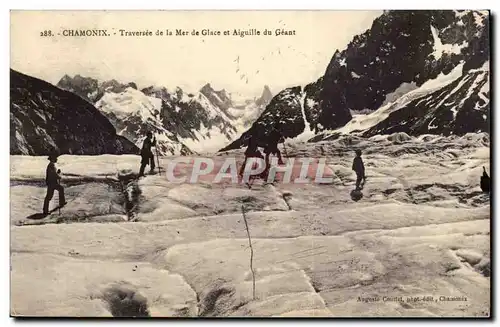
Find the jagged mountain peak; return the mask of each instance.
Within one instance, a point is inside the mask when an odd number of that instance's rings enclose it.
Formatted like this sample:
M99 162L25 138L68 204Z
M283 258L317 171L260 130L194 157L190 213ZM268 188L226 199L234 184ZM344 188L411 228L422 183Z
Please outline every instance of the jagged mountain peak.
M487 20L482 14L479 25L476 11L468 11L459 13L449 10L424 10L420 11L399 10L388 11L374 20L371 28L362 34L355 36L344 51L335 53L325 73L322 94L322 114L319 122L327 128L332 129L343 126L334 119L333 114L341 110L375 110L381 106L387 94L393 92L404 83L414 83L418 86L444 72L449 72L463 60L467 61L465 69L481 66L488 55L478 49L488 49L487 38Z
M216 93L220 95L226 95L228 98L229 96L229 95L227 91L224 88L220 90L215 90L211 84L212 83L206 83L200 90L200 92L206 94L212 92Z
M261 97L256 100L256 104L260 106L267 106L271 101L273 97L273 95L268 85L265 85L262 92Z
M200 90L200 92L204 93L207 92L213 92L215 91L212 87L210 83L206 83Z
M93 104L102 94L99 89L99 84L98 80L90 77L85 77L79 74L72 77L66 74L65 74L56 85L60 88L72 92L76 94L85 100Z
M264 85L263 90L261 94L261 98L264 97L271 97L272 99L272 93L270 87L268 85Z
M152 96L157 97L163 99L170 99L172 96L171 92L165 87L163 86L152 85L139 90L143 93L148 96Z
M230 113L229 109L233 107L233 103L228 94L224 89L218 91L214 90L210 83L206 83L200 90L200 94L207 98L209 102L222 109L225 114L230 117L233 118Z
M224 92L211 91L211 87L208 82L203 91L188 95L179 85L173 91L161 86L153 85L139 90L129 87L121 92L111 89L106 90L103 97L95 104L108 118L112 122L119 134L127 137L140 147L143 140L145 131L152 130L157 136L159 154L167 155L191 154L195 151L204 151L210 148L210 140L215 138L218 142L222 139L230 140L234 138L236 131L230 119L223 110ZM111 82L106 84L116 88L123 85Z
M117 93L122 92L129 87L136 89L138 89L137 84L133 82L126 83L122 83L114 79L101 82L94 78L82 76L81 74L77 74L71 78L69 75L65 74L56 85L65 90L73 92L94 105L104 94L106 92L112 92Z
M63 80L68 80L72 78L67 74L64 74L64 76L60 79Z
M115 79L110 79L112 80L108 80L101 83L100 88L105 92L111 92L118 93L123 92L126 88L130 87L136 89L137 91L137 87L136 83L132 82L126 83L122 83L118 81Z
M60 79L59 83L63 83L64 82L69 83L73 83L92 82L96 82L98 83L97 79L91 77L87 77L79 74L77 74L72 77L67 74L66 74Z
M193 94L185 92L179 85L170 89L155 84L139 89L135 83L123 83L114 78L100 82L95 82L92 89L79 88L81 83L75 83L75 78L62 78L74 83L64 82L64 88L78 94L88 101L96 105L112 123L118 133L126 137L140 147L145 130L153 130L159 137L159 152L165 155L174 155L190 153L194 151L215 151L226 142L232 141L237 135L237 126L241 125L231 113L230 109L234 106L226 89L214 90L211 83L207 83L197 92ZM257 115L251 115L247 121L253 122ZM270 93L264 90L264 98Z
M489 75L473 69L480 69L489 58L489 11L417 10L388 10L374 20L371 27L361 34L354 36L344 49L335 51L321 78L302 89L301 96L290 88L276 95L259 118L243 136L264 134L267 125L276 120L284 120L286 132L292 138L305 134L307 127L316 132L338 130L350 123L355 115L356 122L350 124L349 133L363 132L368 135L398 131L413 135L420 133L451 134L462 134L470 132L489 131ZM448 76L460 66L460 74L453 83L446 77L431 87L426 84L442 75ZM245 144L242 137L224 150L240 147ZM398 98L403 98L410 93L417 100L406 102L398 102ZM374 113L369 116L370 121L359 122L360 113ZM294 103L301 100L301 108ZM366 125L370 127L370 131L365 130Z

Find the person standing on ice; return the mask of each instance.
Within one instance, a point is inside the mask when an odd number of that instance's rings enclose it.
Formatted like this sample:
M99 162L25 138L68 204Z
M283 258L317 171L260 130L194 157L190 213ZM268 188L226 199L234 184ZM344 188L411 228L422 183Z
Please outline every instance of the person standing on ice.
M265 158L266 164L266 168L268 169L270 165L269 160L270 155L273 154L278 156L278 164L280 165L284 164L281 154L280 150L278 148L278 144L284 142L284 138L280 131L280 124L277 124L272 130L269 136L268 137L268 143L265 149L266 159Z
M483 167L483 174L481 177L480 182L480 186L483 192L488 193L490 192L490 185L491 181L489 176L488 175L484 166Z
M258 142L257 137L256 135L252 135L249 140L248 143L247 148L244 154L245 158L242 166L239 173L240 176L243 176L244 169L248 158L259 158L263 159L263 154L259 151L258 146Z
M353 161L352 168L352 170L356 172L357 177L356 182L356 190L360 190L361 188L361 183L363 180L363 185L366 180L364 163L363 162L362 157L361 159L362 151L358 149L354 152L356 152L356 156Z
M59 206L61 207L66 204L63 186L60 183L61 178L60 173L60 169L57 169L55 165L57 162L58 155L53 154L48 157L49 163L46 169L46 179L47 191L43 207L43 214L49 214L49 205L52 198L55 190L57 190L59 194Z
M152 147L156 145L156 140L153 136L152 132L148 132L146 138L143 143L143 146L141 150L141 165L140 169L139 176L144 176L144 172L146 165L150 165L150 172L153 172L155 167L154 156L152 151L151 148Z

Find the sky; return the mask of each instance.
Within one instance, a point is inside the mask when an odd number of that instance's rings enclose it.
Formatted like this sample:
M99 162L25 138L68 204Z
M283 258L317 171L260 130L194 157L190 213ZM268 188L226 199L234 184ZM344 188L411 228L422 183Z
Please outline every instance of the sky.
M382 11L52 11L11 11L11 68L55 84L66 74L73 76L77 74L102 80L115 79L123 83L134 82L141 88L152 85L164 86L170 89L179 86L189 92L195 92L208 82L216 90L225 89L236 97L250 97L259 95L266 84L274 94L289 86L305 85L316 80L323 75L330 60L336 50L344 50L354 35L365 32ZM106 37L64 37L64 30L105 29L111 35ZM231 36L213 36L189 35L193 29L200 32L204 29L223 32L229 29ZM246 30L253 29L261 31L261 36L233 36L234 29ZM133 31L151 31L154 36L120 36L120 30ZM288 32L295 31L295 35L275 35L278 28ZM188 36L175 36L176 28L188 31ZM49 29L55 36L45 37L39 35ZM164 36L155 36L157 30L164 31ZM270 30L272 35L262 35L265 29ZM173 32L172 36L165 35L167 29Z

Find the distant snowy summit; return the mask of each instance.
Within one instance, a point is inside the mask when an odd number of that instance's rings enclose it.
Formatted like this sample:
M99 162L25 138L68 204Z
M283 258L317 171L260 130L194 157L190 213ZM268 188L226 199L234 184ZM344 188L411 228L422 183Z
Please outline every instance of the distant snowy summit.
M225 90L214 90L209 82L196 93L186 93L180 87L170 90L160 86L149 86L138 90L136 83L120 83L115 80L100 82L94 79L77 75L72 78L66 75L59 81L58 86L76 94L93 104L110 120L119 135L126 137L140 147L147 131L151 131L157 136L157 150L160 155L185 155L204 152L215 152L222 146L232 141L238 137L242 124L240 117L236 115L230 93ZM252 108L246 108L243 112L250 124L256 119L258 115L251 116Z
M73 78L65 74L57 84L58 87L76 94L89 102L94 103L102 97L105 92L109 92L118 93L124 91L126 88L131 87L137 90L137 85L132 82L125 84L120 83L114 79L100 83L97 79L82 76L77 74Z
M364 136L402 132L412 135L428 134L461 135L468 133L489 132L490 121L489 58L490 54L489 11L423 10L398 10L385 12L374 21L370 29L354 37L344 51L335 51L323 77L307 85L289 88L279 92L251 127L237 140L225 147L221 151L243 147L250 136L256 135L262 143L273 126L280 122L283 135L290 139L318 141L336 134L354 133Z
M233 102L233 107L229 109L229 114L236 119L236 125L242 129L246 129L254 123L259 117L265 109L267 105L272 101L273 95L269 87L270 86L265 85L262 92L260 97L252 99L245 99L243 102L238 104Z

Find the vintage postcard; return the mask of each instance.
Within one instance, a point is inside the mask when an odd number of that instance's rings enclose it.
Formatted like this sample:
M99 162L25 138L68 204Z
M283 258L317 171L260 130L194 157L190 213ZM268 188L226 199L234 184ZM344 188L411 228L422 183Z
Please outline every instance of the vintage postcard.
M20 11L10 12L10 256L11 264L10 315L14 317L141 317L170 318L219 317L298 317L363 318L388 317L491 318L490 248L490 11L483 10L277 11Z

